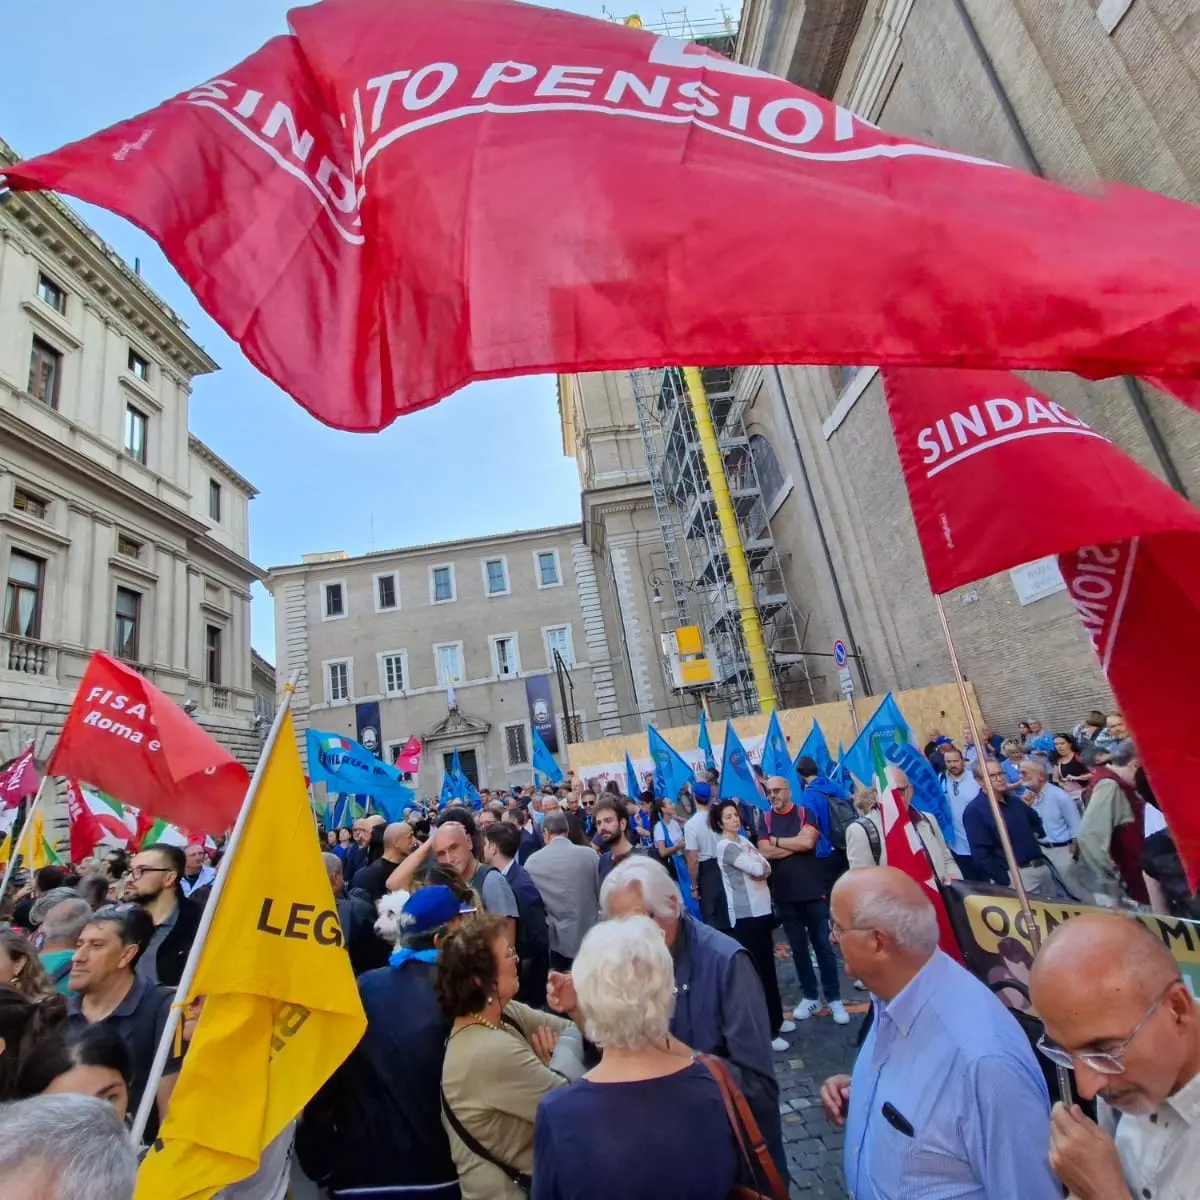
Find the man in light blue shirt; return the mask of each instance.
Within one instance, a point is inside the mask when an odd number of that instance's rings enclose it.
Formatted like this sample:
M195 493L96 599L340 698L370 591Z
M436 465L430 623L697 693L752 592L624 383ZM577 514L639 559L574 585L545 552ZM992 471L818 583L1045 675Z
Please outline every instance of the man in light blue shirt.
M1061 1200L1062 1193L1041 1146L1050 1128L1048 1091L1030 1045L1016 1020L986 986L938 949L939 928L933 905L921 886L898 870L882 867L847 872L831 893L831 933L842 950L848 973L864 981L873 995L876 1019L861 1049L852 1076L836 1076L826 1081L821 1098L830 1121L845 1128L844 1171L852 1200L907 1200L912 1197L964 1200Z
M940 782L952 815L954 839L950 848L965 880L983 881L984 876L974 861L963 821L963 815L968 804L980 793L981 787L974 775L967 770L964 755L952 744L943 749L945 773L940 776Z
M1049 768L1043 759L1030 757L1020 762L1020 779L1026 789L1021 798L1031 805L1041 819L1045 834L1040 843L1046 857L1053 866L1063 886L1072 898L1088 904L1094 903L1094 897L1084 881L1082 872L1076 859L1074 846L1082 821L1081 813L1074 799L1061 788L1049 781Z

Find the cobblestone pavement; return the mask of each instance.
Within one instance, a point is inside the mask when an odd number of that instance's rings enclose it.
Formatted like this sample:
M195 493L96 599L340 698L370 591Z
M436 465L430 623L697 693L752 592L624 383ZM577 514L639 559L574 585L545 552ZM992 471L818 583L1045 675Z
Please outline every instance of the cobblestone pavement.
M850 1072L856 1053L855 1039L865 1013L865 992L855 990L843 973L842 995L852 1016L849 1026L835 1026L826 1008L807 1021L797 1022L796 1032L784 1036L790 1044L789 1050L775 1055L776 1074L779 1081L783 1136L792 1180L791 1200L846 1199L842 1165L843 1135L826 1120L819 1098L821 1085L829 1075ZM776 965L786 1012L801 999L791 958L777 959Z

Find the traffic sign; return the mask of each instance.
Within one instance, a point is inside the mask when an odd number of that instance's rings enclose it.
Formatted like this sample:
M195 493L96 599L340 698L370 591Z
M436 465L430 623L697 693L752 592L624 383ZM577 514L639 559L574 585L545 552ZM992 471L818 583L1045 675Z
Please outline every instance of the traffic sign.
M840 639L834 642L833 651L836 665L840 668L845 668L847 661L847 649L845 643Z
M839 679L842 694L848 698L854 695L855 689L851 671L849 667L843 666L839 668Z

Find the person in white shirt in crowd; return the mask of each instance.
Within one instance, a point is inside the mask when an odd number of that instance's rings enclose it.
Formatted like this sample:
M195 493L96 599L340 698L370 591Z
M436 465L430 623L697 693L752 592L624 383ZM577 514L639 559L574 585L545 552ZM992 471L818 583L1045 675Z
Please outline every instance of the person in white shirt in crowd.
M1076 842L1082 818L1075 801L1061 788L1049 781L1049 767L1043 759L1030 757L1023 759L1020 765L1020 779L1026 789L1021 798L1035 810L1042 822L1045 836L1040 842L1046 858L1053 866L1061 883L1072 898L1085 903L1093 903L1093 897L1083 881L1076 857Z
M1054 1062L1073 1068L1076 1087L1082 1100L1098 1099L1121 1115L1114 1136L1086 1117L1077 1105L1056 1104L1051 1117L1050 1164L1075 1200L1183 1200L1200 1195L1200 1012L1175 960L1156 935L1131 916L1099 913L1077 916L1054 929L1035 958L1030 981L1031 999L1046 1028L1038 1049Z
M849 870L888 865L887 848L878 794L872 787L856 791L853 800L855 808L862 815L846 827L846 849ZM911 807L913 789L905 774L897 768L889 768L891 780L902 807L915 823L920 838L939 880L945 884L963 878L955 857L951 852L937 823L920 810Z
M967 769L967 763L962 752L953 746L947 746L941 751L946 771L939 779L951 811L954 834L953 843L950 848L963 878L969 880L978 880L983 877L974 864L963 822L963 814L968 804L979 794L980 784L972 772Z
M178 882L185 897L191 897L193 893L212 886L216 876L216 870L208 863L206 849L202 843L192 843L187 846L185 852L185 872Z
M728 932L730 926L720 868L716 860L717 836L709 826L708 811L713 794L711 785L705 782L697 782L692 788L696 811L684 824L685 856L692 888L692 898L698 902L702 919L706 925Z

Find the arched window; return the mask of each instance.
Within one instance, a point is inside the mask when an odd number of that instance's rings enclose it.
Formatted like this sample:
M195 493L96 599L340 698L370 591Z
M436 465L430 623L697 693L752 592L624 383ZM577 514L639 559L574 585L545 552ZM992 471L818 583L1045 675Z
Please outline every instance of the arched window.
M764 504L767 513L771 513L786 483L785 477L772 446L763 435L755 433L749 436L749 446Z

